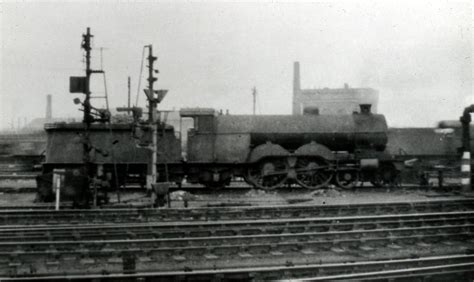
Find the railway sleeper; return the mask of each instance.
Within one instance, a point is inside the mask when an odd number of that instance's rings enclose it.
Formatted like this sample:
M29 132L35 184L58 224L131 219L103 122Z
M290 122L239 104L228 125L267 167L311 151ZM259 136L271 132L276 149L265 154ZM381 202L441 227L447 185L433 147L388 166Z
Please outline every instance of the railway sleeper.
M384 268L389 269L394 267L390 264L392 263L386 263L388 264L383 264L381 267L379 266L380 269ZM322 266L326 267L325 269L329 271L326 273L331 273L331 270L329 266L329 270L326 266L322 265ZM408 266L413 266L409 263L407 263ZM289 266L293 266L293 263L290 264L292 265L286 265ZM24 263L24 265L27 265L29 263ZM403 268L407 266L403 266L399 268ZM97 263L99 263L99 260L96 260ZM137 270L139 268L138 264L137 266ZM346 267L352 267L350 265ZM90 266L85 266L88 267L92 267ZM156 270L156 266L155 264L155 268ZM443 262L446 263L446 261ZM334 268L337 269L337 267ZM341 270L340 267L339 270ZM362 261L361 263L363 263ZM141 266L140 268L142 268ZM373 270L373 267L372 268Z
M233 229L228 229L224 228L220 229L213 229L216 231L215 235L220 236L251 235L262 234L284 234L286 229L287 233L312 232L328 232L329 229L339 231L360 230L373 230L377 228L401 227L398 225L420 225L418 224L408 224L410 223L404 224L401 222L381 222L383 223L371 224L360 224L342 223L334 224L332 229L328 226L323 224L302 224L289 227L284 230L280 227L276 226L275 227L271 226L263 228ZM150 233L142 232L134 232L139 237L166 238L189 237L205 237L211 233L206 230L200 230L196 231L190 231L190 230L178 232L173 231L169 232L164 231L157 235L151 229ZM82 237L84 239L92 239L105 238L109 240L115 238L119 239L125 236L118 230L111 230L111 232L107 232L105 236L101 231L101 235L89 234L87 233L82 236L76 232L71 235L72 239L75 240ZM6 242L16 240L15 232L6 237L2 236L0 240ZM25 239L42 241L44 238L40 235L24 237ZM434 221L425 221L425 226L440 226ZM63 238L68 238L67 233L61 236L55 234L53 239L57 240ZM463 224L468 224L469 223L466 218ZM443 222L447 223L448 221Z

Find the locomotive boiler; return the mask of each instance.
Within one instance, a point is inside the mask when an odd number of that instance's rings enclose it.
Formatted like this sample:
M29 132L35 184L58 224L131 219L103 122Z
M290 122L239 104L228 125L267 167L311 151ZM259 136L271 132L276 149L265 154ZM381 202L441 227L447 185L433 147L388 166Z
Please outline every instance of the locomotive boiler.
M387 124L384 116L370 113L370 105L361 105L361 112L350 115L305 115L301 116L277 115L258 116L252 115L218 115L213 109L182 109L180 113L182 118L190 118L194 120L194 127L188 130L186 170L188 181L203 184L207 186L222 186L228 184L233 176L242 177L250 184L263 189L272 189L288 183L296 183L303 187L312 189L324 187L331 183L347 188L351 187L359 180L372 182L378 184L393 182L396 176L396 169L390 157L383 152L387 143Z

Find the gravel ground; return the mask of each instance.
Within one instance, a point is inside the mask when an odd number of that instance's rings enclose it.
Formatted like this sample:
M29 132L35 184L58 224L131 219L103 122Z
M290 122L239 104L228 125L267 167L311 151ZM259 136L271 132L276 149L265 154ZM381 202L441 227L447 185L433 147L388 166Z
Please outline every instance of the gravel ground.
M455 192L410 188L395 188L391 189L381 188L360 188L352 191L342 190L334 188L316 190L314 191L302 189L286 189L275 191L265 191L254 189L223 189L212 192L212 191L195 188L197 190L179 191L175 191L170 194L171 200L171 207L183 208L185 203L183 199L188 197L188 207L194 207L217 206L246 206L302 204L305 205L309 204L320 205L373 203L376 202L409 202L452 199L450 200L463 199L474 195L461 195ZM30 190L19 193L18 190L2 190L5 192L0 192L0 206L23 205L34 205L35 193ZM141 206L151 204L151 199L145 196L143 192L132 192L128 191L121 193L121 202L128 204ZM109 194L111 203L117 203L117 196L114 192Z
M295 191L264 191L253 189L245 191L228 191L216 192L216 194L195 194L195 201L190 201L190 205L196 206L217 205L247 204L254 205L271 205L306 204L322 205L345 204L354 204L380 202L407 202L437 200L450 199L464 199L464 196L453 193L426 191L415 189L407 189L391 190L381 189L362 189L354 191L347 191L336 189L330 189L311 191L302 189ZM179 206L183 201L174 201L173 204Z

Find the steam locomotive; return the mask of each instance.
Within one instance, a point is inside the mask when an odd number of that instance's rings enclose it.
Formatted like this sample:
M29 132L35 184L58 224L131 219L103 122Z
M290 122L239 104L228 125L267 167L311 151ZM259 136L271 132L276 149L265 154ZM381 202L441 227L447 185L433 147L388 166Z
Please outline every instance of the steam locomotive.
M184 109L180 111L181 118L193 118L195 127L188 131L187 160L183 164L189 182L200 183L209 186L221 186L229 184L234 176L242 177L249 184L262 189L273 189L288 183L295 183L305 188L314 189L325 187L332 183L344 188L350 188L358 181L370 181L377 184L394 182L398 171L391 157L383 152L387 143L387 124L383 115L371 114L369 105L361 105L361 112L350 115L306 115L300 116L278 115L261 116L249 115L217 115L213 109Z
M210 187L223 187L230 184L232 179L239 177L255 187L262 189L273 189L290 183L311 189L323 188L332 184L345 188L351 188L359 181L369 181L377 185L394 183L398 174L397 163L392 157L384 152L387 141L387 124L384 116L370 113L370 105L361 105L361 111L350 115L305 115L301 116L279 115L223 115L212 109L200 108L188 108L180 110L181 119L192 119L192 126L183 132L180 139L173 126L159 122L157 133L157 181L181 183L185 177L188 183L198 183ZM135 182L143 185L151 153L148 147L151 132L141 132L137 138L137 127L132 124L93 124L89 130L91 148L89 153L90 165L94 179L93 183L98 183L104 187L119 187L128 182ZM38 187L43 199L52 198L52 175L54 169L65 169L66 177L64 193L73 198L85 197L81 187L87 187L87 177L83 175L83 159L84 151L82 135L84 130L82 123L60 123L46 126L47 146L43 172Z

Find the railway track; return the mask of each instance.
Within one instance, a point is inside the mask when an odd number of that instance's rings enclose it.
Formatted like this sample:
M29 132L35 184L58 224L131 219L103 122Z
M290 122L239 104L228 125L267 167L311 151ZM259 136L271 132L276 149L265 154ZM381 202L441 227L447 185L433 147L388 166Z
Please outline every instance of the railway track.
M470 231L463 231L466 227L455 226L443 228L409 228L348 232L284 234L257 236L235 236L144 240L109 240L101 242L82 241L70 242L49 242L30 244L31 249L21 248L30 242L20 242L21 249L1 252L3 258L0 262L0 274L5 275L39 275L58 272L63 273L110 273L124 271L134 271L147 272L160 270L175 271L182 269L220 269L230 267L247 267L253 265L296 265L312 263L329 263L333 260L355 260L353 252L364 253L376 252L407 257L412 256L412 249L418 246L425 248L424 255L440 252L446 252L440 245L449 243L449 250L455 249L454 253L461 253L474 246L472 239L472 226L468 227ZM61 264L61 269L54 270ZM472 256L470 262L474 262Z
M471 275L474 261L474 208L471 200L455 201L436 201L409 203L321 206L295 205L290 206L182 209L71 210L58 212L45 210L31 211L0 211L0 217L6 224L0 226L0 277L42 279L93 279L150 277L161 279L180 277L192 279L222 278L237 279L258 279L307 278L312 280L343 279L371 279L433 275ZM26 224L19 224L20 217L27 218ZM435 260L435 255L444 256L444 260ZM7 225L11 219L14 225ZM121 218L114 223L113 218Z
M411 279L419 277L459 277L460 281L467 280L473 276L474 260L473 255L453 255L451 256L433 256L422 258L400 259L342 263L312 264L293 266L289 265L256 267L230 268L215 270L191 270L147 272L86 274L79 274L37 275L33 277L0 277L4 281L40 281L69 280L104 281L120 279L120 281L136 281L140 278L144 281L156 279L163 281L175 281L177 276L183 280L199 281L232 280L275 280L295 278L304 281L323 281L343 279L347 280L354 279Z
M347 205L325 205L321 206L309 205L290 205L268 206L242 207L199 208L181 209L139 209L135 208L115 209L75 210L26 210L22 209L8 210L0 210L0 225L20 225L25 224L32 225L75 224L139 222L155 222L206 221L241 219L284 218L324 217L333 216L364 215L401 214L431 212L458 211L465 211L474 210L474 201L468 199L462 200L425 201L419 202L378 203Z
M19 239L30 242L43 241L107 240L177 238L214 236L274 234L305 232L319 232L365 230L372 230L380 228L421 227L452 226L463 226L467 228L474 223L474 211L467 211L463 212L429 213L421 214L389 215L344 217L314 218L247 220L196 222L153 223L119 224L94 224L77 226L73 225L47 226L12 226L0 227L0 242L15 242Z
M376 246L387 244L406 245L407 243L452 241L466 242L474 247L473 236L474 224L461 224L407 227L364 229L357 229L338 231L310 231L272 234L263 231L259 234L206 236L196 236L197 232L187 237L182 237L142 239L102 240L42 241L24 239L20 237L21 241L0 242L0 255L14 260L20 257L41 256L48 256L52 254L65 253L80 257L86 253L89 257L101 256L112 253L119 254L126 252L132 252L141 255L147 254L153 257L173 257L177 260L188 260L192 258L202 259L206 258L206 254L218 257L239 255L246 253L251 257L253 253L258 254L263 251L270 253L292 250L306 251L313 253L336 248L342 249L363 248L372 249ZM196 254L205 254L197 257Z

